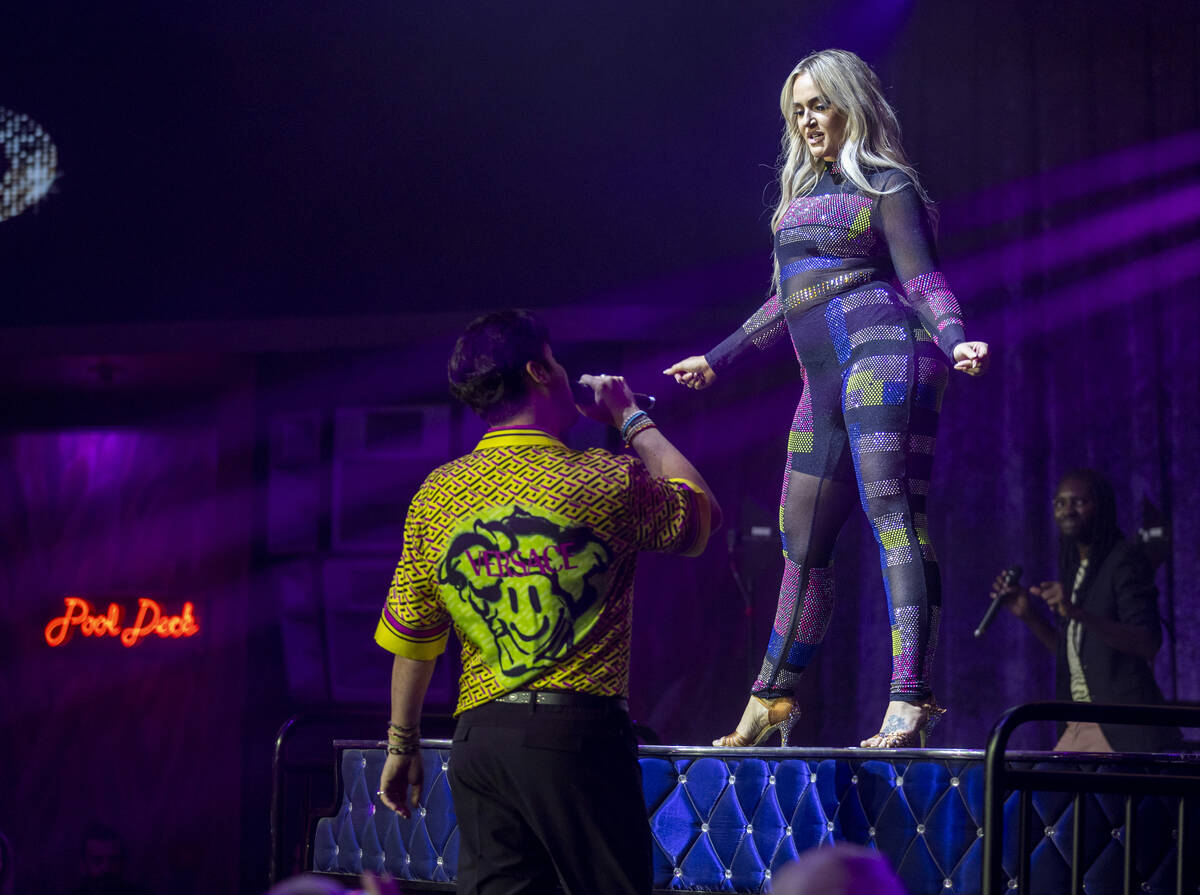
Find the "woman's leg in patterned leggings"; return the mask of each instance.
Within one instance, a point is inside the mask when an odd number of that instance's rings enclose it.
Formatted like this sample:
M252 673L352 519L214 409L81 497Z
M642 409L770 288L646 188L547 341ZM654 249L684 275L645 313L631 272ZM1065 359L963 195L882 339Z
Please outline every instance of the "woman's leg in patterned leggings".
M834 603L834 583L832 556L835 540L856 502L855 484L801 473L791 469L795 459L789 454L789 465L785 473L781 507L781 531L784 548L784 573L775 618L767 650L760 673L751 690L752 694L767 699L792 695L796 682L824 638Z
M890 693L891 700L919 701L931 695L931 667L937 639L941 606L940 580L937 562L929 537L925 506L926 479L915 480L903 475L895 476L896 466L905 461L929 461L932 446L929 442L929 451L910 457L899 457L904 451L864 450L859 467L863 475L863 503L879 548L884 587L892 630L892 651L893 665ZM873 447L879 440L865 435L866 447ZM912 491L914 484L921 489L918 494ZM916 444L918 453L926 444Z
M918 347L916 355L899 353L861 358L849 370L845 414L862 504L877 541L892 630L893 672L890 689L891 699L918 702L928 698L932 692L930 677L940 618L941 600L939 568L929 536L926 504L941 395L946 381L946 365ZM865 394L886 395L890 384L898 400L894 405L868 403ZM870 386L855 390L854 385L870 382Z
M863 506L878 544L892 630L893 671L888 708L879 733L861 744L873 747L914 746L943 712L932 700L931 669L938 633L941 605L940 575L928 531L926 505L939 410L947 376L946 365L918 330L906 339L895 339L892 344L872 343L850 364L845 381L844 414Z
M760 674L752 688L751 697L735 731L712 742L717 746L745 746L756 742L772 724L781 723L786 734L795 715L794 686L824 636L834 601L832 554L836 538L857 500L844 430L831 421L840 416L837 366L830 364L832 375L815 375L811 366L806 370L804 391L789 438L789 452L780 510L780 525L784 549L784 573L774 625ZM829 471L835 476L814 474L801 469ZM813 418L824 424L814 433Z

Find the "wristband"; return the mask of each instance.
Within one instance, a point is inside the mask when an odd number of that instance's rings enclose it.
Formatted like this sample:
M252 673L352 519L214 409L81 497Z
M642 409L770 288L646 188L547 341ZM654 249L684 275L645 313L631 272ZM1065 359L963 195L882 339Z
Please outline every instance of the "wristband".
M638 410L629 416L621 427L621 436L624 441L628 442L629 434L630 429L643 419L649 420L649 415L644 411Z
M420 738L419 725L415 724L410 726L389 723L387 735L387 755L411 755L419 751L419 742Z
M658 428L654 422L648 416L643 419L639 420L633 425L625 428L623 438L627 446L632 446L632 442L635 437L645 431Z

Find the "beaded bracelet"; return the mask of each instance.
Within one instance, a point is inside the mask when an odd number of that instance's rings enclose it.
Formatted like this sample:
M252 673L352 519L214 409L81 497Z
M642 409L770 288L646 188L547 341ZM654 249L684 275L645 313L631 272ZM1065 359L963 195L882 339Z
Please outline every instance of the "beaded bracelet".
M644 419L649 420L649 415L644 411L638 410L628 417L621 428L621 434L622 440L628 444L630 428L634 426L639 420Z
M656 424L648 418L640 421L629 429L624 436L624 441L627 446L632 446L632 442L635 437L645 431L658 428Z
M419 725L415 724L410 726L388 723L388 739L387 754L392 755L409 755L414 754L418 751L420 738Z

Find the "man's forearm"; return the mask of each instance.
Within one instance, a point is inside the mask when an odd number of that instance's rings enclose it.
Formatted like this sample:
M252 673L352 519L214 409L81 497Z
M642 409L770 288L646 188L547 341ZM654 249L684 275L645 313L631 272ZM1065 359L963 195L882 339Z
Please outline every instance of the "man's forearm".
M1057 631L1050 623L1041 612L1032 609L1022 619L1048 651L1052 654L1057 654Z
M636 435L631 445L650 473L656 477L665 478L682 478L692 482L705 492L709 500L711 515L710 530L715 531L720 525L722 517L720 509L713 492L694 465L656 428L650 428Z
M391 681L391 721L387 733L388 753L380 777L380 796L386 805L407 819L418 805L423 786L423 768L419 753L419 724L423 700L437 660L414 660L395 655Z
M419 724L423 701L436 664L436 660L415 660L396 655L394 659L391 681L391 723L404 727L414 727Z

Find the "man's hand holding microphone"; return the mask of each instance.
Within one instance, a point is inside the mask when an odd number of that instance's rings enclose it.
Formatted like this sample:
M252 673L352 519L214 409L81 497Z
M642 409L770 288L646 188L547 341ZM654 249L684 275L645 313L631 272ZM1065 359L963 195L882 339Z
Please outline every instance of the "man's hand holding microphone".
M1073 619L1078 611L1065 596L1061 583L1054 581L1045 581L1027 588L1020 584L1021 567L1014 565L998 574L992 584L990 595L992 602L974 633L976 637L981 637L1002 604L1015 616L1031 628L1040 641L1053 653L1056 648L1056 633L1042 614L1035 611L1033 598L1041 598L1056 616Z

